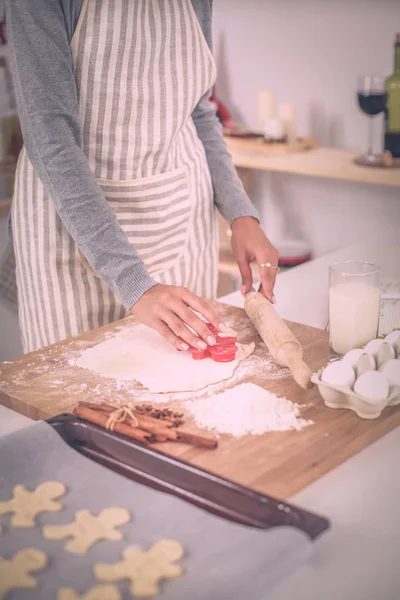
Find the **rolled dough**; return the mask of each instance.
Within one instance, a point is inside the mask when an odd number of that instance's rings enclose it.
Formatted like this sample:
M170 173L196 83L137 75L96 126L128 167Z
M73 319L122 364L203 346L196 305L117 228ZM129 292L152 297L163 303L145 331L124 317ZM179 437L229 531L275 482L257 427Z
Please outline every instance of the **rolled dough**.
M179 352L161 337L155 330L140 324L120 332L114 337L84 351L77 361L79 367L88 369L97 373L102 377L111 378L122 381L133 380L137 381L151 392L156 393L195 391L200 390L208 386L230 378L233 374L239 362L249 356L254 350L254 344L244 345L238 344L239 347L236 360L228 363L218 363L209 358L197 361L192 359L190 352Z

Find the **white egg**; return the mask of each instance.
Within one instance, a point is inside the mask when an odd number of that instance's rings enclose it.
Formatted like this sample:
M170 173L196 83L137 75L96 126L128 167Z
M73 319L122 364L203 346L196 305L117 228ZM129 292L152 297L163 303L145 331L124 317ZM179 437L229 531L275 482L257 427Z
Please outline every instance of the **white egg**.
M351 388L354 383L355 379L355 373L353 368L348 364L344 363L341 361L336 361L329 364L324 370L321 377L322 381L330 385L339 386L346 386Z
M356 348L349 351L343 356L342 361L343 363L348 364L352 367L355 368L356 365L360 356L364 353L363 349Z
M384 341L389 343L392 344L398 340L400 340L400 330L395 330L390 333L384 338Z
M392 359L385 363L379 368L379 372L386 378L390 386L400 386L400 359Z
M376 338L367 343L365 347L364 346L364 351L373 355L375 359L376 359L379 349L384 340Z
M372 371L376 370L376 363L374 357L370 354L363 351L359 357L355 366L356 377L358 377L362 374L367 371Z
M360 376L356 381L354 387L354 392L364 398L364 400L372 404L379 404L388 398L389 390L389 385L387 380L383 375L383 374L376 371L367 371Z
M384 341L381 345L378 351L376 359L377 366L378 368L384 363L390 360L395 358L395 351L393 346L389 343Z

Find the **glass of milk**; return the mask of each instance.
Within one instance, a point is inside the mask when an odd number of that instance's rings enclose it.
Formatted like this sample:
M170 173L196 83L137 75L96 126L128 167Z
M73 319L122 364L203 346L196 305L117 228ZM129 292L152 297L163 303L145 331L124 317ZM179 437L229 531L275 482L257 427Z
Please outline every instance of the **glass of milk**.
M329 268L329 324L330 346L336 353L342 355L354 348L360 348L371 340L377 337L380 311L380 289L381 267L366 262L356 261L348 261L332 264Z

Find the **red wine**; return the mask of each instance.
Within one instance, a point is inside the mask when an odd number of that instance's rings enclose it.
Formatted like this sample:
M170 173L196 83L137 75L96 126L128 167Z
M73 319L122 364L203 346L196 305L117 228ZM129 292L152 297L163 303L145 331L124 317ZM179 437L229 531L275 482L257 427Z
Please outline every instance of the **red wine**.
M372 116L377 115L385 110L386 100L386 94L383 92L373 92L368 94L358 93L358 99L359 105L362 111L368 115Z

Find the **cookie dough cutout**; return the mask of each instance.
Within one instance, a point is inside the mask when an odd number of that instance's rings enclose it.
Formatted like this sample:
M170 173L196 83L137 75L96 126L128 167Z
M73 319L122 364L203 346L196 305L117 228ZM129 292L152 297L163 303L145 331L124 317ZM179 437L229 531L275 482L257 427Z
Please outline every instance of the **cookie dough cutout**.
M0 556L0 600L6 599L7 593L15 589L22 588L33 588L37 587L38 583L36 578L31 576L30 573L39 571L45 567L47 563L47 556L39 550L32 548L26 548L16 553L9 561Z
M62 504L54 500L65 494L66 489L62 483L54 481L49 481L41 484L33 491L28 490L22 485L18 485L13 488L13 498L5 502L0 502L0 516L9 513L14 513L11 519L11 523L13 527L35 527L35 517L42 512L59 512L62 508Z
M220 332L218 333L218 337L222 338L233 337L237 338L237 333L234 329L230 328L226 328L228 329L224 332Z
M115 528L130 521L130 514L126 509L122 508L111 507L103 510L97 517L86 510L77 511L75 514L76 520L66 525L48 525L43 528L43 535L46 539L53 540L59 540L67 538L74 538L65 545L64 549L69 552L77 554L84 554L97 542L101 540L118 541L123 540L123 534Z
M98 585L88 590L85 594L79 595L73 588L67 587L62 588L58 591L57 600L121 600L121 597L119 591L115 586L111 585Z
M149 597L157 595L160 591L158 582L162 579L167 579L179 577L183 574L183 570L181 566L175 563L181 559L183 555L183 548L181 544L174 540L160 540L152 545L148 551L143 551L139 548L135 547L128 547L122 552L123 560L117 563L111 565L96 563L94 569L95 576L102 581L117 581L123 579L131 579L131 584L130 588L131 594L135 597Z

